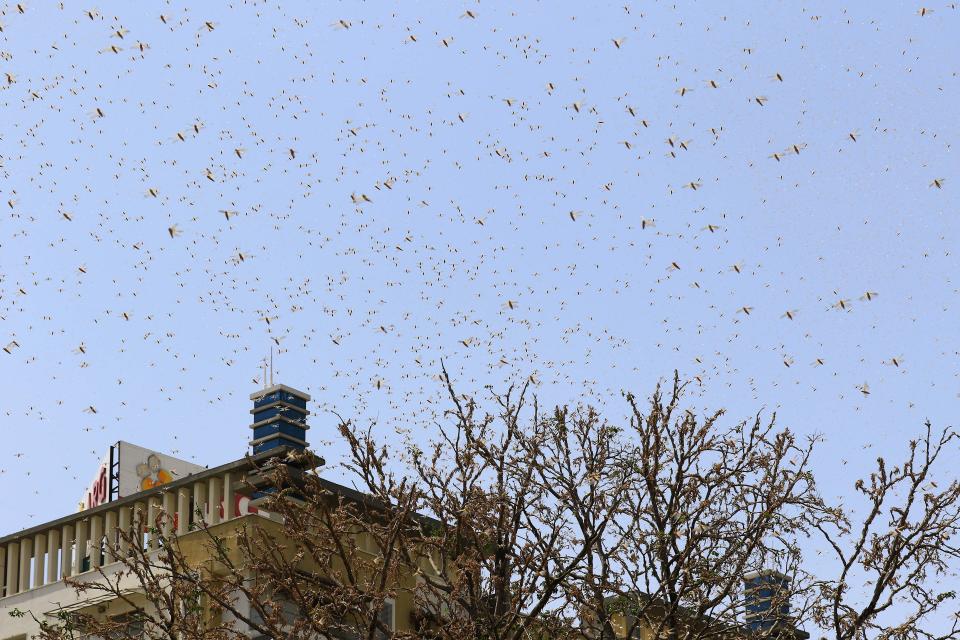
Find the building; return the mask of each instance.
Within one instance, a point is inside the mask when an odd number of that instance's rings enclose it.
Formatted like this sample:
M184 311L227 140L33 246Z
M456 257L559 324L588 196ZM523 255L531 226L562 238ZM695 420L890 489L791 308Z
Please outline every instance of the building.
M75 612L120 619L132 609L131 602L149 606L138 594L139 585L134 578L120 577L128 602L79 595L63 579L100 580L101 572L111 579L121 575L122 564L117 557L130 553L131 540L142 540L142 549L157 551L158 537L175 535L185 554L204 554L199 524L215 535L227 537L253 519L261 526L270 526L277 517L258 508L272 488L256 477L256 470L264 461L307 450L308 394L278 383L251 395L253 420L250 456L211 468L198 467L121 442L112 447L80 505L81 510L53 521L0 537L0 640L24 640L39 630L35 619L53 621L58 612ZM388 627L403 629L408 623L412 598L400 594L394 602L384 603ZM147 454L147 468L140 467L132 492L125 481L123 457L133 451ZM349 500L363 501L365 496L347 487L322 480L328 490ZM150 531L160 512L174 516L162 519L162 529ZM134 536L121 536L122 531L137 532ZM316 464L324 463L313 455Z

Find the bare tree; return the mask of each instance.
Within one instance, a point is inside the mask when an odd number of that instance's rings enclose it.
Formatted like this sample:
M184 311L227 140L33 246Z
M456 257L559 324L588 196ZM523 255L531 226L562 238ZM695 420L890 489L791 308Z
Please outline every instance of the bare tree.
M621 632L638 637L641 628L649 629L655 639L688 640L743 633L744 578L749 572L776 568L789 578L779 589L774 607L790 601L802 612L808 599L809 580L801 570L801 550L797 540L821 509L809 464L816 438L800 439L788 430L775 428L775 415L765 422L759 414L749 421L723 426L723 410L700 417L681 406L685 387L675 373L672 386L665 395L659 386L645 407L631 394L625 394L631 416L625 437L627 444L620 457L630 474L625 483L627 498L605 542L607 546L598 563L588 568L584 582L597 585L587 607L608 635L611 615L621 615ZM751 629L751 635L762 636L783 631L772 625Z
M960 637L960 617L957 613L957 567L960 556L960 484L955 475L941 487L937 481L938 462L944 459L956 463L960 435L948 428L936 434L928 421L921 437L909 443L909 451L904 461L891 467L881 456L876 460L876 469L868 478L855 481L855 490L862 497L863 507L858 510L838 506L831 510L832 518L818 526L839 564L839 575L834 579L821 581L822 597L816 609L816 622L838 640L878 640L897 639L952 640ZM926 627L935 612L949 616L948 627L934 631Z
M452 408L445 414L449 422L438 426L439 437L426 452L413 444L409 451L414 471L413 483L423 491L422 508L434 515L441 525L434 531L421 532L438 564L437 579L426 575L417 601L437 639L515 639L546 634L553 638L582 637L574 603L575 583L583 565L595 555L605 526L612 521L625 494L615 460L618 434L590 410L572 411L561 407L542 417L535 400L528 401L528 384L494 396L495 411L481 414L476 399L459 397L445 371L444 375ZM362 447L354 447L354 459L358 469L368 470ZM381 491L379 476L368 481L368 490Z
M646 404L625 393L627 418L620 427L589 407L558 407L542 412L527 383L490 396L489 404L458 393L444 369L449 408L441 415L430 443L387 444L343 418L338 428L349 452L344 464L356 488L337 486L319 477L307 453L275 458L248 474L248 491L260 497L273 519L249 518L208 528L198 517L198 530L188 536L164 536L163 513L152 526L160 548L144 550L139 529L126 533L132 552L122 558L122 571L101 569L100 580L71 578L77 590L108 595L125 603L136 616L113 621L67 613L43 627L44 638L71 638L87 633L110 637L230 640L250 633L271 638L427 638L437 640L519 640L523 638L598 639L616 635L671 640L807 637L794 623L832 630L836 640L956 640L957 625L936 633L921 628L930 615L949 606L954 593L935 584L956 566L960 495L957 480L940 489L931 477L939 458L954 452L959 438L951 430L911 443L908 461L891 469L881 460L877 472L856 486L868 506L865 517L825 503L818 494L810 461L818 437L802 438L759 414L746 421L728 421L722 410L699 416L685 407L685 386L676 374L667 390L658 387ZM809 575L803 562L821 538L836 554L837 577ZM771 577L762 610L749 621L743 614L751 596L744 579L752 574ZM402 601L414 611L402 630L392 631L384 615L390 602ZM139 595L128 593L119 575L137 583ZM867 592L856 588L861 580L871 580Z

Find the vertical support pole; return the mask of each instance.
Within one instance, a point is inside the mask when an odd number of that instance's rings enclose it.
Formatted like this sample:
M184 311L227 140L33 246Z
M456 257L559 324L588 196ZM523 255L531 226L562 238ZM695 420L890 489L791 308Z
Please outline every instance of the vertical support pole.
M0 546L0 598L5 597L7 594L5 589L6 585L6 546Z
M84 572L83 565L87 555L88 537L88 522L85 520L76 521L75 528L75 553L72 574L76 576Z
M134 507L121 507L119 511L119 540L118 544L120 559L126 558L130 548L130 539L137 540L135 530L132 525L132 518Z
M74 527L70 524L62 526L61 545L61 560L60 573L61 579L72 576L73 558Z
M47 532L46 583L53 583L59 581L59 567L60 537L60 530L53 529Z
M44 585L45 573L45 563L44 558L46 550L46 535L42 533L34 535L33 546L34 552L33 579L32 584L34 588Z
M19 569L19 592L28 590L30 587L30 561L32 553L32 540L29 538L22 538L20 544Z
M177 491L177 510L178 514L176 531L178 535L186 534L189 529L190 517L190 491L189 487L180 487Z
M207 522L206 514L207 488L205 481L197 481L193 486L193 502L192 521L198 524L196 528L200 528L199 522Z
M117 521L118 514L117 511L109 511L104 515L105 525L105 545L104 563L109 564L115 562L117 559L116 551L118 542Z
M162 530L164 538L168 538L172 535L174 525L176 508L175 501L175 495L168 491L163 493L163 509L165 513L163 523Z
M147 498L147 518L145 524L147 535L147 549L156 549L158 545L157 536L154 532L158 514L157 497L151 496Z
M16 542L12 542L7 545L7 555L6 574L7 596L13 595L19 592L18 569L18 562L20 554L19 544Z
M224 520L230 520L236 517L235 497L233 485L234 475L235 474L227 473L224 475L223 496Z
M208 480L207 517L207 521L210 526L218 524L221 519L220 515L221 493L221 479L214 477Z
M144 549L145 514L147 509L145 503L139 502L133 506L132 523L135 534L131 542L138 545L138 549Z
M103 519L101 515L95 515L90 517L90 569L98 569L101 565L101 550L103 542Z

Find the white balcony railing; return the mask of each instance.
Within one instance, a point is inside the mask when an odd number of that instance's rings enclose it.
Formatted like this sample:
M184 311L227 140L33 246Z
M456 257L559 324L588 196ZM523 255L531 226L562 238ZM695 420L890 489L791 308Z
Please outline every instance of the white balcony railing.
M238 461L183 478L157 488L130 496L7 536L0 537L0 606L5 598L93 570L115 561L114 553L124 554L129 548L130 541L139 539L145 549L157 548L157 538L151 532L161 511L168 516L160 519L163 534L184 534L202 522L212 525L246 514L246 501L241 496L246 486L245 475L251 466L247 460ZM121 530L134 535L120 536Z

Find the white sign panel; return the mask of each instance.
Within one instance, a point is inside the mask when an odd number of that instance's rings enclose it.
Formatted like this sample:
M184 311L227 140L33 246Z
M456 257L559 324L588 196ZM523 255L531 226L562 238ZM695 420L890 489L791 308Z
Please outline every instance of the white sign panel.
M133 494L206 470L204 466L192 463L122 441L117 444L119 451L119 492L118 499Z
M92 482L80 502L79 510L88 509L113 500L147 490L204 470L205 467L147 449L121 440L111 447L109 452L104 458Z

